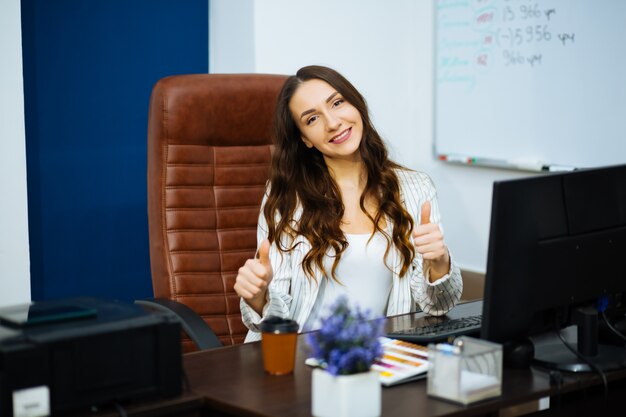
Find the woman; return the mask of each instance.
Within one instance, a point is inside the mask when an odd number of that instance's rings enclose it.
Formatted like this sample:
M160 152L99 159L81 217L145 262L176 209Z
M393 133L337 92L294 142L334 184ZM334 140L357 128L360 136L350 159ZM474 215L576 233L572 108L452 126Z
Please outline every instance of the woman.
M434 185L427 175L404 168L389 159L385 145L371 123L365 100L349 81L332 69L319 66L307 66L288 78L279 95L274 120L275 149L270 179L263 202L258 227L258 258L248 260L239 270L234 288L240 298L243 323L250 329L246 341L258 340L260 335L258 326L264 317L272 315L295 319L300 325L300 329L315 329L327 306L344 293L350 300L381 315L394 315L415 311L417 306L430 315L443 315L456 304L462 291L462 281L459 269L450 258L439 223L440 218Z

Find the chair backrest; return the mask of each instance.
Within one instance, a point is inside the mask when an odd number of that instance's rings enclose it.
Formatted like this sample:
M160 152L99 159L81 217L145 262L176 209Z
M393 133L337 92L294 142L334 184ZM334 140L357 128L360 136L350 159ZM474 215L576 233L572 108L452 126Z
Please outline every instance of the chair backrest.
M256 251L256 229L260 205L268 176L271 154L270 128L277 97L286 77L281 75L253 74L193 74L167 77L158 81L153 89L150 101L148 129L148 207L151 269L155 297L172 299L187 305L202 317L225 345L242 343L247 330L241 320L238 297L232 288L238 270ZM193 350L191 341L183 341L185 351Z

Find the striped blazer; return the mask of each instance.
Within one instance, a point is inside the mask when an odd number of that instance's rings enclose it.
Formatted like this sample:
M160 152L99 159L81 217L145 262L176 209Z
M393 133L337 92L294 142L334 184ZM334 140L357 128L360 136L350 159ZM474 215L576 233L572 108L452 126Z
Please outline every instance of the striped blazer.
M287 248L297 244L290 253L281 253L273 243L269 255L273 270L273 278L268 287L267 300L261 316L242 299L240 303L243 322L249 329L245 342L260 340L259 325L263 317L274 316L294 319L299 323L301 331L309 316L318 294L318 284L324 277L324 273L314 266L316 281L308 278L301 266L304 256L311 248L309 243L301 234L294 237L284 237ZM430 283L424 276L422 265L422 256L417 253L405 277L400 277L401 262L398 250L391 250L387 264L393 267L392 286L387 306L387 316L413 312L418 307L428 314L437 316L445 314L459 301L463 286L460 271L451 254L451 267L449 273L434 283ZM396 173L399 179L401 199L406 209L412 217L417 226L419 222L421 207L426 200L431 202L431 222L440 224L440 212L438 207L435 187L429 176L424 173L397 168ZM258 223L257 236L258 244L267 237L268 227L261 209ZM301 208L293 215L296 223L301 214ZM391 228L390 221L387 226Z

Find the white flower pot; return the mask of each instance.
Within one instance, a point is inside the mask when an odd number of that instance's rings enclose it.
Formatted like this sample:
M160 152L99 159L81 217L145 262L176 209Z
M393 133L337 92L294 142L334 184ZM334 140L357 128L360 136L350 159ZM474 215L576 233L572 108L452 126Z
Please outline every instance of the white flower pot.
M381 415L381 386L378 372L372 371L350 375L335 376L321 369L313 369L312 384L312 414L316 417L376 417Z

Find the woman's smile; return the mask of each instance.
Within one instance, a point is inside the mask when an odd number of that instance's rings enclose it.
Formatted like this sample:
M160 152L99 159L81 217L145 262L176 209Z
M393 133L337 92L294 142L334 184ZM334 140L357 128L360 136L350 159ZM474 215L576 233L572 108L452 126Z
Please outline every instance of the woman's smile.
M350 138L351 134L352 128L348 128L342 132L338 135L337 135L330 140L330 143L335 144L340 144L345 142Z

